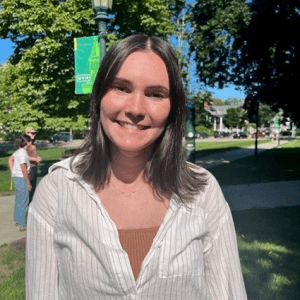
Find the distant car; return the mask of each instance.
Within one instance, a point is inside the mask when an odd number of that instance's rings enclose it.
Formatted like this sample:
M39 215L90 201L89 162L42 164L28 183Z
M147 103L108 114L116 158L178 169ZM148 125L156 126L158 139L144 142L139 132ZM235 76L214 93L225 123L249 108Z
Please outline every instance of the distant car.
M72 135L68 132L60 132L58 133L57 133L49 137L49 139L48 139L50 143L54 142L61 141L61 140L67 142L71 140L73 140L73 135Z
M252 138L255 138L257 134L258 139L259 138L261 138L265 137L265 134L261 132L257 131L259 132L256 132L252 134Z
M223 132L215 132L214 135L215 138L223 138L224 137L222 133Z
M228 132L223 132L220 134L224 137L230 137L231 134Z
M238 132L240 133L235 133L233 136L233 138L240 138L238 139L244 138L248 138L248 135L244 132Z

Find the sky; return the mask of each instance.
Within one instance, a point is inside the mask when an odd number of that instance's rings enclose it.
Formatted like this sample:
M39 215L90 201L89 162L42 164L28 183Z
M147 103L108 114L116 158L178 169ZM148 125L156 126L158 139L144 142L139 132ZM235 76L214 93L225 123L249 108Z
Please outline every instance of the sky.
M231 85L228 87L226 87L221 90L216 88L215 89L209 88L207 88L207 90L212 92L213 96L213 97L218 98L224 101L230 97L242 98L244 99L245 98L245 94L241 91L235 90L235 86ZM13 43L8 39L0 39L0 64L2 64L6 62L13 51ZM192 75L195 68L195 64L194 63L191 67L192 71L190 75L190 79L191 81L195 81L195 76ZM187 0L188 3L192 3L195 1L193 0Z

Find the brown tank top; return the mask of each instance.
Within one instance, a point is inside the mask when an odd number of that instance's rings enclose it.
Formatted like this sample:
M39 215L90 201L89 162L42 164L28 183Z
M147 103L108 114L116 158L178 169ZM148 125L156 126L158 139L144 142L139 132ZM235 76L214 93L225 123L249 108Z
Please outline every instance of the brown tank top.
M123 229L118 229L119 237L122 248L127 252L133 272L135 280L137 280L140 271L141 265L144 259L148 253L155 237L159 229L159 225L158 227L138 229L129 229L131 230Z

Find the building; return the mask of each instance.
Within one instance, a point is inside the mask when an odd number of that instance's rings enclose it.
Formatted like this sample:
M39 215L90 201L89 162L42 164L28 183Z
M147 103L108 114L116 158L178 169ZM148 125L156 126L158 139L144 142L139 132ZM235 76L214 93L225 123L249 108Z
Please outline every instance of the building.
M228 109L231 108L237 107L238 106L229 105L225 105L217 106L211 105L213 106L208 106L205 108L207 112L209 112L213 117L214 127L214 131L217 132L231 132L231 130L225 126L224 122L223 121ZM241 101L240 106L243 106L244 102L245 101ZM239 129L234 130L234 131L238 132L242 131Z

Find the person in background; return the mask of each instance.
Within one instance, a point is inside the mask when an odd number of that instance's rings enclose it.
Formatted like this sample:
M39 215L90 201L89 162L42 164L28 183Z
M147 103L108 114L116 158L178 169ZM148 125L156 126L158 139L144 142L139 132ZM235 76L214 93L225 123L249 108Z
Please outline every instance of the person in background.
M30 167L30 174L29 174L31 179L32 189L29 194L29 205L32 201L33 197L35 191L37 178L37 167L38 163L42 161L41 157L37 155L37 149L35 144L34 143L36 138L37 132L34 127L27 127L25 131L26 134L31 137L32 141L32 142L31 146L27 149L28 157L29 155Z
M27 214L29 201L29 193L32 189L32 185L30 179L29 173L30 169L30 164L27 152L27 149L31 146L32 142L30 136L24 134L19 137L17 137L14 141L15 146L18 150L12 155L14 159L13 164L11 159L9 160L9 164L12 175L14 185L15 193L16 199L15 197L14 220L15 224L18 226L20 231L25 231L26 229Z
M29 173L31 180L32 188L29 194L29 205L32 201L33 197L35 191L37 178L37 167L38 163L42 161L41 157L37 155L37 149L34 143L36 137L37 131L32 127L27 127L24 133L31 137L32 142L31 146L27 149L27 151L30 163L30 175ZM14 164L14 156L10 156L9 161L10 168L11 170ZM17 137L15 140L19 138L21 137Z

